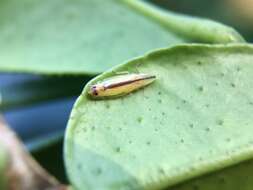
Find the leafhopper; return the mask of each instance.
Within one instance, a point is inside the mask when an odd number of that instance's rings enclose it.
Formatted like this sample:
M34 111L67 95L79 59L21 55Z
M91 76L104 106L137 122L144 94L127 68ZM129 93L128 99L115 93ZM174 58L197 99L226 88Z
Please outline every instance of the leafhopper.
M107 98L113 97L122 96L146 86L154 81L156 77L153 75L145 74L139 73L141 74L126 74L112 77L105 80L96 84L90 86L90 88L88 92L91 97L98 98L109 97Z

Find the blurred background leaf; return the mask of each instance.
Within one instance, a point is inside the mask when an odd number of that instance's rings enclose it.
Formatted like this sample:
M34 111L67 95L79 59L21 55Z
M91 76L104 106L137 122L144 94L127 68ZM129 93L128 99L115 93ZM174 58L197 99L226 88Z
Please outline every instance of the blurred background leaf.
M77 74L96 75L116 65L155 49L169 46L184 42L197 42L220 43L239 42L243 41L242 37L235 31L229 27L213 21L185 16L164 11L157 8L142 1L124 0L120 0L116 1L112 0L103 1L95 0L58 0L54 1L46 0L42 1L36 0L1 0L0 13L0 23L1 27L0 34L0 70L10 72L22 72L36 74Z
M234 27L240 33L245 37L247 41L253 42L253 0L196 0L146 0L152 2L164 8L175 11L181 13L198 16L213 19Z

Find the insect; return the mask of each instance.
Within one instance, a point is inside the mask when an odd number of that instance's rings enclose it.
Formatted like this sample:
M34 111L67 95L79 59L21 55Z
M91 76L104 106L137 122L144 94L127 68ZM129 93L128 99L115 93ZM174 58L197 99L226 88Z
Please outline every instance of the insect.
M113 77L107 79L99 83L90 86L90 88L88 92L90 96L95 98L104 97L113 97L122 96L130 93L131 92L146 86L154 81L156 77L153 75L145 74L139 73L141 74L136 74L132 73L134 74L126 74Z

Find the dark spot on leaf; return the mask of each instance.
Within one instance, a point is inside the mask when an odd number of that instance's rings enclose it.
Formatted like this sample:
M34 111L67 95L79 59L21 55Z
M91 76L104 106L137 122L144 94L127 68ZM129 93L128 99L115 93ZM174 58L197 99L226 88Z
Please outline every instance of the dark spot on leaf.
M143 119L142 117L138 117L137 120L140 124L141 123Z
M198 60L197 65L201 66L203 64L201 63L203 62L199 61Z
M199 86L198 89L201 93L202 92L204 91L204 87L203 86Z
M237 86L233 83L231 83L231 86L234 88Z
M180 142L183 143L184 143L184 139L181 139Z
M146 142L147 145L151 145L151 142L149 141Z
M95 130L95 126L92 126L91 129L93 132Z
M217 122L217 124L221 126L222 125L224 124L224 121L221 119L220 118Z
M98 169L95 169L92 173L97 176L101 175L102 171L102 169L100 168L96 168Z
M164 176L165 172L163 168L159 168L158 171L162 176L163 174Z
M158 94L159 95L163 94L159 91Z
M226 138L226 141L229 142L232 140L230 138Z
M188 102L186 100L182 100L183 104L186 104Z
M121 152L121 148L120 147L116 147L115 151L118 153Z
M221 77L224 77L226 75L223 73L221 73Z
M192 128L195 126L192 124L189 125L191 129Z
M208 128L204 129L208 132L210 131L210 128Z
M162 100L160 99L159 98L158 103L162 103Z

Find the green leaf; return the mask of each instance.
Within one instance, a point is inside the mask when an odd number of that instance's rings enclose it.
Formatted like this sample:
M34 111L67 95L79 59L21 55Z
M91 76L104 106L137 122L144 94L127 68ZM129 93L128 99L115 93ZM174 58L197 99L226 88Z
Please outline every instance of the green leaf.
M200 18L187 16L163 10L150 5L142 1L130 0L122 0L125 2L131 7L137 11L159 23L170 31L175 33L179 35L183 38L194 42L217 43L226 43L241 42L245 42L242 36L238 33L232 28L211 20Z
M243 41L242 37L232 29L212 21L201 19L197 19L162 11L138 1L112 0L103 1L95 0L55 0L57 1L46 0L42 1L38 0L5 0L0 2L0 71L11 72L20 72L42 74L85 74L92 75L100 73L120 63L154 49L185 42L194 41L220 43L239 42Z
M249 161L244 162L224 169L220 171L219 171L206 175L200 177L192 180L187 181L186 183L180 184L174 187L166 189L169 190L215 190L219 189L226 190L239 190L237 189L246 190L251 190L253 185L252 181L253 179L252 173L253 169L253 158Z
M193 178L231 166L253 158L253 120L252 116L253 110L253 46L249 45L182 45L166 49L159 50L119 66L97 77L87 84L82 94L76 102L71 115L65 138L65 160L69 178L76 189L89 190L97 189L112 190L126 189L137 190L153 190L166 188ZM115 72L127 71L131 73L137 70L141 73L154 74L158 78L154 83L147 87L118 99L92 100L86 95L90 85L115 75ZM245 170L247 175L252 176L252 171ZM230 190L237 190L233 184ZM252 186L252 179L247 182ZM229 182L235 184L235 180Z

